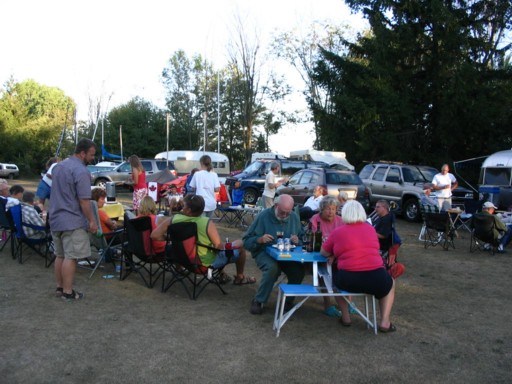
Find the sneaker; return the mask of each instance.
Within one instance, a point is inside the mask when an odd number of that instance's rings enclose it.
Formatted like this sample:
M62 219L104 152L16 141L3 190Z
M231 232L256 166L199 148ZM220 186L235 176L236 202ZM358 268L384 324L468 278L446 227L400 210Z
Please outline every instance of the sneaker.
M72 293L68 294L64 293L62 295L62 299L65 301L71 301L83 299L84 295L83 293L79 292L77 292L73 290Z
M263 312L263 307L262 303L259 302L254 299L253 299L251 303L250 312L251 314L256 315L261 315Z
M483 247L485 251L486 250L488 251L491 250L491 245L489 243L485 243Z
M506 253L502 244L501 243L498 247L497 252L500 253Z

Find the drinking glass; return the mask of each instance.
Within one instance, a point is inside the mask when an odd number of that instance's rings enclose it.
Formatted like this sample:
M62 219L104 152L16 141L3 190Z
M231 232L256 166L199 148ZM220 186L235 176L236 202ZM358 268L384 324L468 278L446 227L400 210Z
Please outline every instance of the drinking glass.
M284 232L282 231L277 231L276 234L277 239L283 239L284 237Z

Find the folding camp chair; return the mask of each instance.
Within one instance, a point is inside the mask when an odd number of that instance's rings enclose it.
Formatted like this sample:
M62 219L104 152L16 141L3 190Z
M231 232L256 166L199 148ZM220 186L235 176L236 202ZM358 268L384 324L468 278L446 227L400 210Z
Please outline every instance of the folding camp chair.
M215 214L218 218L218 222L224 221L228 227L233 227L246 226L244 221L244 217L246 213L245 209L241 206L243 194L236 193L233 195L237 197L237 199L233 201L229 193L226 193L228 200L227 202L220 202L217 206Z
M0 232L1 240L0 253L4 249L8 242L11 246L11 254L14 260L15 256L14 252L15 242L15 231L16 231L12 217L11 213L5 210L6 200L0 197Z
M424 245L425 249L430 246L434 246L441 244L443 249L448 250L450 246L455 249L454 241L455 233L455 229L451 220L448 212L433 213L429 212L425 212L423 215L425 229L424 236Z
M495 232L495 220L493 216L481 213L476 213L472 218L470 225L471 230L470 251L472 253L476 251L488 251L492 254L494 254L500 242Z
M137 273L145 283L146 287L152 288L164 273L165 261L165 252L159 253L154 252L150 236L152 231L151 217L146 216L129 219L125 214L125 228L127 241L123 243L123 257L121 265L121 272L120 279L124 280L133 272Z
M116 251L121 249L123 237L124 229L121 228L109 233L101 233L101 235L88 233L91 245L96 251L97 256L96 260L92 260L92 257L78 263L80 267L90 268L92 270L89 276L89 280L96 271L100 264L108 259L115 265L115 256ZM97 225L98 229L101 230L101 223L97 203L97 202L91 199L91 209Z
M420 204L420 211L423 218L426 213L439 213L440 211L438 207L436 206L429 205L425 204ZM425 241L426 227L425 220L423 220L423 224L419 235L418 240L423 242Z
M45 267L49 267L55 259L55 257L51 251L52 237L48 225L44 226L39 226L24 222L23 220L22 205L18 204L10 208L10 213L11 213L15 228L14 257L18 259L19 263L21 264L27 259L24 259L23 250L24 246L27 246L36 253L45 259ZM31 228L44 236L37 238L27 236L24 228Z
M169 252L167 254L166 270L173 275L166 285L164 280L161 291L166 292L173 285L179 281L191 299L195 300L209 284L213 284L218 287L223 294L227 294L222 287L220 278L224 265L218 268L204 266L199 257L198 248L202 247L214 249L205 245L198 243L197 226L195 222L183 222L170 225L167 234ZM229 262L233 251L225 250L227 258L225 265ZM191 293L188 284L192 285L192 291Z

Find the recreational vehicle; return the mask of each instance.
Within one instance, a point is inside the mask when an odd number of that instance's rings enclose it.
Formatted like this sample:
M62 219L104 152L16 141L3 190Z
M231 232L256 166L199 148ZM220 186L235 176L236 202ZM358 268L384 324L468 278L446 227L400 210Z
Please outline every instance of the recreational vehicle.
M481 168L479 184L479 191L483 198L493 202L501 210L510 210L512 207L512 150L504 150L490 155L483 163Z
M171 151L158 153L155 157L155 159L168 159L169 161L173 161L175 168L179 175L185 175L191 172L192 169L196 168L200 168L200 157L207 154L212 160L213 169L219 176L224 177L230 174L230 166L228 157L226 155L214 152L185 150L177 150L175 151Z

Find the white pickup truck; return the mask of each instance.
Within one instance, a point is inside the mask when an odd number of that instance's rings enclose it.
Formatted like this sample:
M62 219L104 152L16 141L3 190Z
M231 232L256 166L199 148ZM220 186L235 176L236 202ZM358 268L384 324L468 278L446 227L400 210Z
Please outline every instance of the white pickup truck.
M19 171L18 167L14 164L12 164L0 163L0 177L3 178L7 178L12 179L19 176Z

